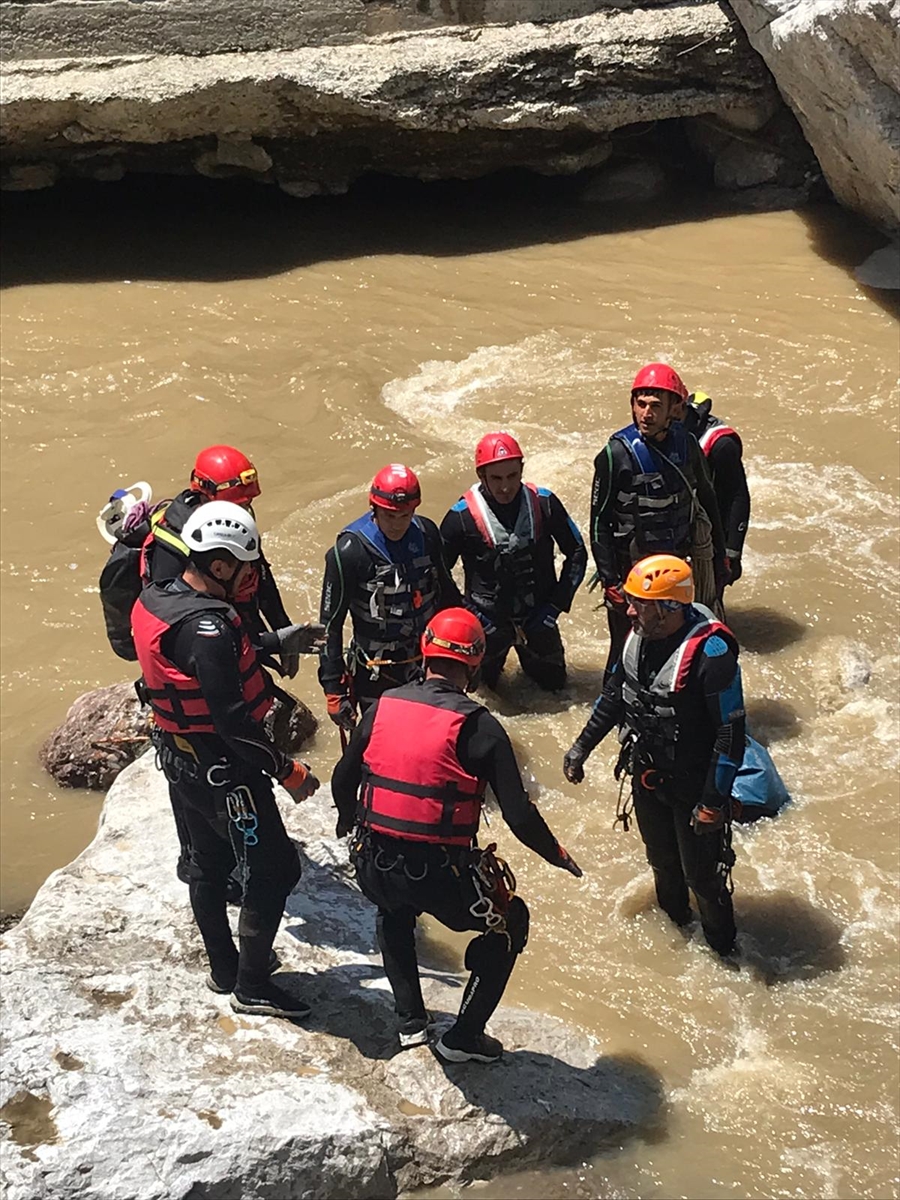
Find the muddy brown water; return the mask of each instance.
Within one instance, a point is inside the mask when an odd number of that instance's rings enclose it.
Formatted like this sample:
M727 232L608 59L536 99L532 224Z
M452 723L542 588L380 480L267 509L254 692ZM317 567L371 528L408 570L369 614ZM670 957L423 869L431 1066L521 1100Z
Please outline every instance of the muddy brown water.
M735 886L744 965L730 973L655 912L638 835L613 832L612 746L597 751L581 789L564 784L559 763L597 691L605 650L604 617L584 590L564 624L572 677L561 697L544 697L511 669L492 704L509 726L546 817L587 870L582 883L552 871L493 823L533 911L532 940L510 987L509 1000L561 1016L593 1034L605 1052L632 1055L666 1087L657 1126L598 1156L478 1185L482 1196L888 1197L898 1195L897 326L889 295L860 288L851 271L880 241L836 210L750 215L717 214L696 200L676 210L611 215L579 205L571 191L523 183L509 187L409 188L299 205L270 192L147 186L15 197L5 205L6 287L2 295L3 545L2 909L21 908L52 869L67 862L92 838L101 798L56 789L35 762L38 745L80 691L131 676L105 645L96 582L105 554L93 517L113 487L146 478L160 497L183 486L197 448L218 440L246 447L259 466L264 493L257 509L292 614L315 614L323 553L339 526L362 510L366 482L384 461L409 461L423 478L425 512L438 519L470 480L471 446L488 427L511 427L527 449L527 477L555 488L584 530L593 454L627 417L627 382L642 360L666 357L742 431L754 505L743 579L730 595L730 616L741 641L751 728L769 743L796 802L780 820L738 832ZM309 757L326 777L338 742L324 726ZM430 930L429 946L456 962L460 943ZM296 682L323 715L310 661Z

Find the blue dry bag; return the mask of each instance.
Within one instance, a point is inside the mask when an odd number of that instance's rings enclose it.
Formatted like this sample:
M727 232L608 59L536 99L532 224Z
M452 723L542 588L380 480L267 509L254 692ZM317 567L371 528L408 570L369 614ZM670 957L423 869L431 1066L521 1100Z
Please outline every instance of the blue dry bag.
M748 734L742 766L739 770L732 789L733 796L742 803L743 812L737 819L744 823L751 822L763 816L774 817L790 802L790 796L768 751Z

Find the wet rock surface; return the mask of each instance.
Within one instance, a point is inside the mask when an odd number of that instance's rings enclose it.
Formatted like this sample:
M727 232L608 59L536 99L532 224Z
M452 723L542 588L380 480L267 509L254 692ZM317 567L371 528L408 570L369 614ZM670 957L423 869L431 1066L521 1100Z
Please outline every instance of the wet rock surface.
M226 1000L204 988L205 962L188 907L187 890L174 876L176 844L163 783L148 754L128 768L109 793L96 839L79 858L49 879L20 923L0 940L5 1048L0 1085L0 1125L8 1200L210 1197L386 1197L424 1184L471 1179L540 1162L575 1162L661 1120L662 1092L658 1076L638 1060L601 1054L589 1039L555 1019L522 1010L499 1009L490 1027L507 1045L498 1065L441 1065L426 1046L396 1054L393 1008L374 943L374 911L351 884L345 845L328 837L334 816L328 796L282 810L303 860L304 874L276 942L286 983L304 994L314 1009L305 1025L234 1015ZM430 961L422 948L425 1000L445 1026L458 1006L463 978Z
M132 683L119 683L96 689L77 698L60 726L45 740L39 755L41 763L61 786L107 790L122 770L147 750L150 744L150 710L139 703ZM296 754L317 729L317 719L302 701L296 700L293 707L277 697L266 721L270 732L285 754Z

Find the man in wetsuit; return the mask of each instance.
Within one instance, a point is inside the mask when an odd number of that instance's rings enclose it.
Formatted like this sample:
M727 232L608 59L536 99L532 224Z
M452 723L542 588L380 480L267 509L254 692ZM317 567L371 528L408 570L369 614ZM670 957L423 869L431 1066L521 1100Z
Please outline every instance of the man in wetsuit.
M462 600L443 560L440 535L433 521L414 513L422 498L416 473L402 464L389 464L376 474L369 492L370 510L341 531L334 547L327 552L319 618L326 629L326 641L320 657L319 680L326 695L328 712L333 722L346 731L354 727L358 705L364 711L382 692L416 677L421 667L420 637L429 619L439 610ZM346 660L343 645L343 629L348 612L352 622L352 639Z
M598 577L604 591L610 638L606 672L619 660L629 624L622 582L635 562L652 553L670 553L696 561L705 554L713 560L706 565L707 587L699 596L707 605L716 603L726 580L724 535L715 494L703 454L694 436L687 433L675 417L688 393L678 374L666 364L652 363L643 367L634 378L631 395L632 423L613 435L595 460L591 499L590 539ZM711 525L711 546L699 544L698 505Z
M742 551L749 523L751 504L749 489L742 460L742 442L738 433L729 425L711 412L712 399L703 392L694 392L676 411L686 430L696 437L706 457L716 495L725 536L726 584L734 584L742 575Z
M292 1017L307 1016L310 1007L271 981L272 947L287 896L301 875L297 852L284 830L270 779L276 778L298 802L315 792L319 783L303 763L285 758L268 735L262 721L271 703L267 681L244 626L231 603L259 558L259 536L254 519L242 506L214 500L193 512L179 533L189 553L181 574L166 583L148 582L132 611L134 640L154 721L154 739L175 810L182 812L191 845L190 900L209 960L208 987L219 993L232 992L231 1007L243 1013ZM235 948L226 911L226 891L236 857L240 869L243 895L239 926L240 949Z
M581 871L555 838L525 790L511 744L501 725L484 707L467 697L485 648L480 621L467 609L449 608L433 617L422 637L426 679L385 692L367 712L333 774L332 792L338 811L338 837L358 824L351 853L361 890L378 909L376 928L386 973L393 992L402 1049L427 1042L430 1021L421 992L415 946L415 919L425 911L450 929L477 931L464 956L470 975L455 1024L438 1040L436 1051L447 1061L492 1063L500 1057L503 1044L485 1033L485 1025L500 1001L517 957L527 942L529 913L524 901L509 892L508 882L491 875L493 856L474 847L486 784L490 784L504 817L518 839L550 863L580 877Z
M100 592L111 646L118 655L132 662L136 659L130 625L130 612L144 581L164 581L180 575L188 554L180 533L185 522L201 504L214 499L236 503L252 512L252 503L261 493L257 470L247 456L232 446L209 446L198 454L191 475L190 486L133 525L130 521L111 551L100 579ZM284 628L291 624L270 566L260 550L259 560L246 575L240 595L233 600L252 640L264 631ZM293 678L299 668L299 655L281 650L281 673Z
M695 604L691 567L679 558L659 553L634 565L624 585L632 627L620 662L614 666L582 732L564 757L564 773L571 783L583 782L585 759L612 728L619 727L622 751L615 774L630 772L635 815L654 874L658 904L678 926L687 925L691 918L688 888L694 893L707 943L723 957L731 952L736 936L729 882L733 855L730 836L732 787L745 750L745 719L737 643L730 631L708 610Z
M495 689L510 649L514 647L524 672L544 690L560 690L566 682L565 650L557 623L561 613L568 612L586 571L587 552L581 535L559 498L551 490L523 482L523 452L510 433L499 432L486 435L476 446L475 465L478 481L449 511L440 525L447 564L451 570L460 558L464 567L466 605L481 619L487 638L481 679ZM565 559L558 576L555 563L555 547Z

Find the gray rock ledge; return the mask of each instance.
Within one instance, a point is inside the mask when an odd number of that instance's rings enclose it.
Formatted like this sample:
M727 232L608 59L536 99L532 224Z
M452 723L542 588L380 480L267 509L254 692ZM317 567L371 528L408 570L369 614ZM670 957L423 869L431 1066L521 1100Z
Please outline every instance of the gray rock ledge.
M388 1197L420 1185L476 1178L538 1162L574 1162L658 1121L663 1103L659 1077L640 1061L600 1055L586 1037L553 1018L522 1010L500 1009L491 1025L508 1047L503 1063L493 1067L441 1066L426 1047L395 1055L391 1000L374 945L373 910L351 885L345 846L331 838L332 811L327 794L295 809L282 797L289 830L300 842L305 871L276 943L286 971L298 973L315 1010L306 1025L234 1016L226 999L206 991L201 945L190 917L186 888L174 878L175 838L163 781L146 755L124 770L108 794L96 838L80 857L48 879L23 920L0 940L4 1050L0 1091L4 1171L7 1200L163 1200L314 1197ZM462 977L435 968L425 972L426 999L442 1021L458 1006Z

